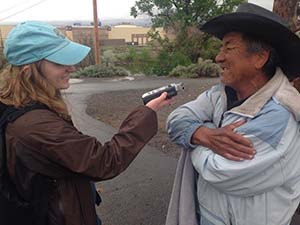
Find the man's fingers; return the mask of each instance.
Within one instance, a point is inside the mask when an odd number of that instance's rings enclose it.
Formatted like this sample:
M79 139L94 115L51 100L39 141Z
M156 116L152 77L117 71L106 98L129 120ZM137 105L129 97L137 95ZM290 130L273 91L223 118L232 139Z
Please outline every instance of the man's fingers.
M213 144L212 148L217 152L225 157L225 153L227 153L231 156L237 157L236 158L236 160L239 158L239 162L241 160L248 159L248 160L253 158L256 152L252 147L233 141L231 138L226 137L222 137L217 140L214 141Z
M225 126L222 128L220 128L219 133L220 136L228 137L231 140L237 143L239 143L246 146L252 147L253 145L251 141L246 138L242 135L233 131L233 130L239 126L240 126L245 123L245 120L242 120L238 121L229 125Z
M246 120L240 120L224 127L227 131L229 129L233 132L227 132L227 134L233 141L241 144L246 146L253 147L253 145L251 141L244 137L240 134L234 132L234 128L235 129L240 126L246 123Z
M226 128L225 129L221 128L222 129L218 130L218 134L214 136L216 141L217 142L221 141L228 144L237 144L235 143L249 147L253 147L253 146L252 142L248 139L246 138L242 135L238 133L233 132L233 131Z
M238 157L242 160L243 159L253 159L254 155L253 151L252 149L248 149L243 151L240 150L242 149L228 149L228 153L236 157Z
M233 123L227 126L224 127L228 127L232 130L233 130L238 127L246 123L246 120L240 120L238 121Z
M249 155L254 156L256 153L255 149L252 147L247 147L243 145L236 145L236 148L233 148L233 150L240 152L244 154L245 154Z
M243 135L236 133L233 132L233 133L228 134L230 139L234 142L236 143L240 143L238 144L246 146L250 147L253 147L253 145L251 141L243 136Z
M249 160L253 159L254 155L250 154L248 154L241 152L237 150L232 149L228 149L224 150L226 149L221 150L219 149L217 153L230 160L239 161L245 160Z
M245 120L241 120L221 128L213 129L208 129L210 135L206 137L207 142L203 142L200 144L205 143L204 146L208 147L216 153L230 160L239 161L252 159L256 153L256 152L251 141L242 135L238 133L234 132L234 129L240 126L246 122Z
M240 161L245 160L241 158L230 154L231 153L224 153L226 154L222 155L223 157L229 160L236 161Z

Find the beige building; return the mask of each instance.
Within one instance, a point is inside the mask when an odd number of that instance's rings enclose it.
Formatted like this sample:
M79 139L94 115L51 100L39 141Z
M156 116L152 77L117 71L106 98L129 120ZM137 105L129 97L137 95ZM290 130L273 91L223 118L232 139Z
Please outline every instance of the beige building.
M93 27L89 26L68 26L64 27L61 27L59 28L69 39L80 42L80 40L85 39L93 39L94 34L93 31ZM108 32L109 31L105 28L100 27L98 31L99 31L99 39L108 39L109 35Z
M147 34L152 28L132 25L117 25L119 26L107 27L103 27L99 28L99 34L100 44L107 45L118 45L127 43L128 44L142 45L146 45L150 39ZM89 45L92 44L94 32L92 26L68 26L64 27L58 27L66 36L72 40ZM0 48L2 48L6 37L8 33L15 25L0 25ZM157 29L162 36L166 35L162 28Z
M2 50L5 39L10 30L15 26L13 25L0 25L0 50Z
M111 27L111 31L107 34L109 34L109 39L121 39L119 38L125 39L126 44L127 43L132 43L140 45L146 45L149 40L149 38L147 34L151 29L151 28L132 25L119 25L117 26ZM157 30L162 36L166 36L162 28L158 28Z

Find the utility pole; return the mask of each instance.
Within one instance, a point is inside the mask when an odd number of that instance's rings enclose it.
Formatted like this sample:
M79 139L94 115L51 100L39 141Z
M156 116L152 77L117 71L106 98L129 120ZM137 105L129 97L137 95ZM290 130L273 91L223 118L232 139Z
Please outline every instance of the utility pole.
M0 31L0 43L1 53L4 48L3 40L1 28Z
M93 0L93 8L94 24L94 43L95 59L95 64L100 64L100 49L99 34L98 27L99 21L98 21L97 4L97 0Z

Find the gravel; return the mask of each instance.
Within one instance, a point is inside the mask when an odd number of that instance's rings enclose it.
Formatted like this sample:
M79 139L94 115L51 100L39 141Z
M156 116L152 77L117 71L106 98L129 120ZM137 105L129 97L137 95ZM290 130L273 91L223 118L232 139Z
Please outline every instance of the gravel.
M101 121L109 124L113 127L117 129L128 114L137 106L141 104L141 95L151 89L138 89L140 90L116 91L92 95L88 100L87 114ZM184 79L184 90L179 92L177 96L173 98L172 104L162 109L158 113L158 121L159 127L158 132L155 136L149 143L149 145L153 146L164 153L169 154L177 158L179 157L179 152L180 148L174 144L170 142L165 129L165 123L168 116L175 108L191 100L195 99L198 95L218 82L218 78L200 78L196 79Z

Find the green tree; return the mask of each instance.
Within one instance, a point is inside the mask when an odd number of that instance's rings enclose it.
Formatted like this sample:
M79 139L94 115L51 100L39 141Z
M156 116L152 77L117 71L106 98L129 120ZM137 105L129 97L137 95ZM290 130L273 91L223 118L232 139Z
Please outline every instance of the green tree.
M273 7L273 11L285 19L288 23L289 24L292 31L296 32L300 30L299 13L299 4L300 4L299 0L288 0L290 1L282 0L274 0Z
M139 0L135 2L135 5L131 9L131 15L135 17L139 15L147 15L151 17L154 27L158 27L171 28L176 30L174 31L179 31L183 28L194 25L201 24L215 16L230 12L232 12L241 2L245 2L245 0L179 0Z
M188 61L196 63L199 57L214 59L218 45L218 40L212 39L198 30L199 26L214 17L222 14L232 12L241 3L247 0L137 0L131 10L131 15L135 17L142 15L147 15L151 17L152 25L154 30L150 36L150 37L158 42L162 47L158 56L167 55L172 55L173 64L161 65L165 60L160 62L160 67L163 67L161 75L167 75L175 66L186 64ZM161 38L155 30L158 27L163 27L169 34L173 34L176 38ZM190 60L182 60L184 56Z

